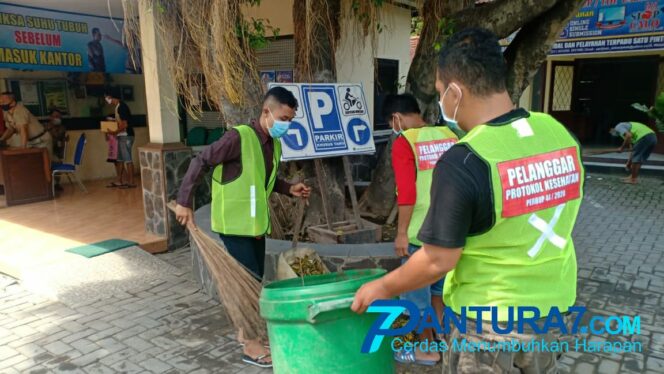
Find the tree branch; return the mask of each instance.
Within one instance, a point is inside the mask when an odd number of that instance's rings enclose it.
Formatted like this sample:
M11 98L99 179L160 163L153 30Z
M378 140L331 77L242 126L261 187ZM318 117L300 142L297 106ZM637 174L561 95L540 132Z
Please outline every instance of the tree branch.
M558 0L555 6L523 26L507 49L504 54L508 64L508 90L514 102L518 101L524 89L529 85L533 75L545 60L553 45L558 38L563 29L582 6L585 0Z
M455 30L461 30L468 27L480 27L491 30L501 38L507 37L522 26L522 25L531 21L536 17L552 8L557 2L557 0L499 0L477 8L471 7L464 10L454 15L455 25Z

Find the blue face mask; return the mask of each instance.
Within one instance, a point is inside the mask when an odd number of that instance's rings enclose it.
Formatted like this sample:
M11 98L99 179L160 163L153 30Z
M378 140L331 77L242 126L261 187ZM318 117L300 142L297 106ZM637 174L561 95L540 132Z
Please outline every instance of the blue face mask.
M452 86L453 85L449 85L445 91L442 98L438 103L443 117L447 124L451 129L455 129L459 130L458 122L456 121L457 113L461 100L459 100L459 102L455 108L454 113L452 118L448 117L445 113L443 103L448 91Z
M289 128L291 122L289 121L276 120L273 115L271 111L270 110L270 114L272 117L274 122L272 127L268 129L269 135L273 138L280 138L286 134Z
M392 130L394 135L400 135L403 131L403 129L401 125L400 120L398 116L395 116L396 119L393 119L395 126ZM396 127L397 120L399 121L399 125L397 126ZM397 127L400 130L396 130Z

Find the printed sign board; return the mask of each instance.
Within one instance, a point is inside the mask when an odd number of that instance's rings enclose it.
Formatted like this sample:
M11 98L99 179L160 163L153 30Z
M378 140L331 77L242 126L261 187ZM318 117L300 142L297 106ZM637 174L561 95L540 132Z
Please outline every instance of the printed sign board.
M319 158L357 154L371 154L375 152L371 127L364 93L361 84L320 84L298 83L270 83L269 88L280 86L285 88L292 92L299 103L299 107L288 131L281 139L283 160L293 160Z
M651 50L664 49L664 0L586 0L581 9L565 28L551 50L550 55L559 55L597 53L638 50Z
M8 4L0 2L0 68L9 68L25 70L51 70L77 72L122 73L141 73L140 56L131 57L122 37L123 19L88 15ZM56 2L47 2L56 6Z

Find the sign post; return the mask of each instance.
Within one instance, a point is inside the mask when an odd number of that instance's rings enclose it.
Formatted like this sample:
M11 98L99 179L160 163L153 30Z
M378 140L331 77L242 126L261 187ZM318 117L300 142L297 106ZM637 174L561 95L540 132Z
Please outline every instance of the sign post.
M269 83L269 88L277 86L283 87L292 92L299 103L299 107L286 135L281 138L282 146L282 161L288 161L313 159L317 180L319 185L326 224L310 228L310 237L320 242L349 242L349 240L375 241L377 227L366 227L360 216L357 197L351 171L351 166L347 156L376 153L363 89L360 84L346 84ZM332 223L329 197L325 188L325 174L321 158L342 156L345 178L351 198L354 226L347 221Z

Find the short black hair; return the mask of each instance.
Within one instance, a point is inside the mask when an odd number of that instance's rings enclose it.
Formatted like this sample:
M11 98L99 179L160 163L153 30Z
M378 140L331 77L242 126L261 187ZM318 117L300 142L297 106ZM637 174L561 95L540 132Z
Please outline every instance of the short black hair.
M406 114L419 114L421 113L418 102L413 95L405 93L407 94L389 94L384 98L382 106L382 111L381 113L384 121L389 122L393 114L397 113Z
M99 28L96 27L92 29L92 34L94 35L96 33L101 33Z
M9 96L12 100L16 100L16 97L14 93L10 91L6 91L1 93L0 92L0 96Z
M438 64L438 74L440 78L446 85L452 80L457 80L465 85L473 95L485 96L506 91L507 68L498 37L490 31L482 28L468 28L454 34L449 38L440 52Z
M104 92L104 97L108 96L115 99L120 99L119 90L112 88L107 88Z
M295 110L299 109L298 108L298 102L292 92L283 87L277 86L268 90L264 97L263 102L264 104L268 99L272 98L281 104L286 105Z

